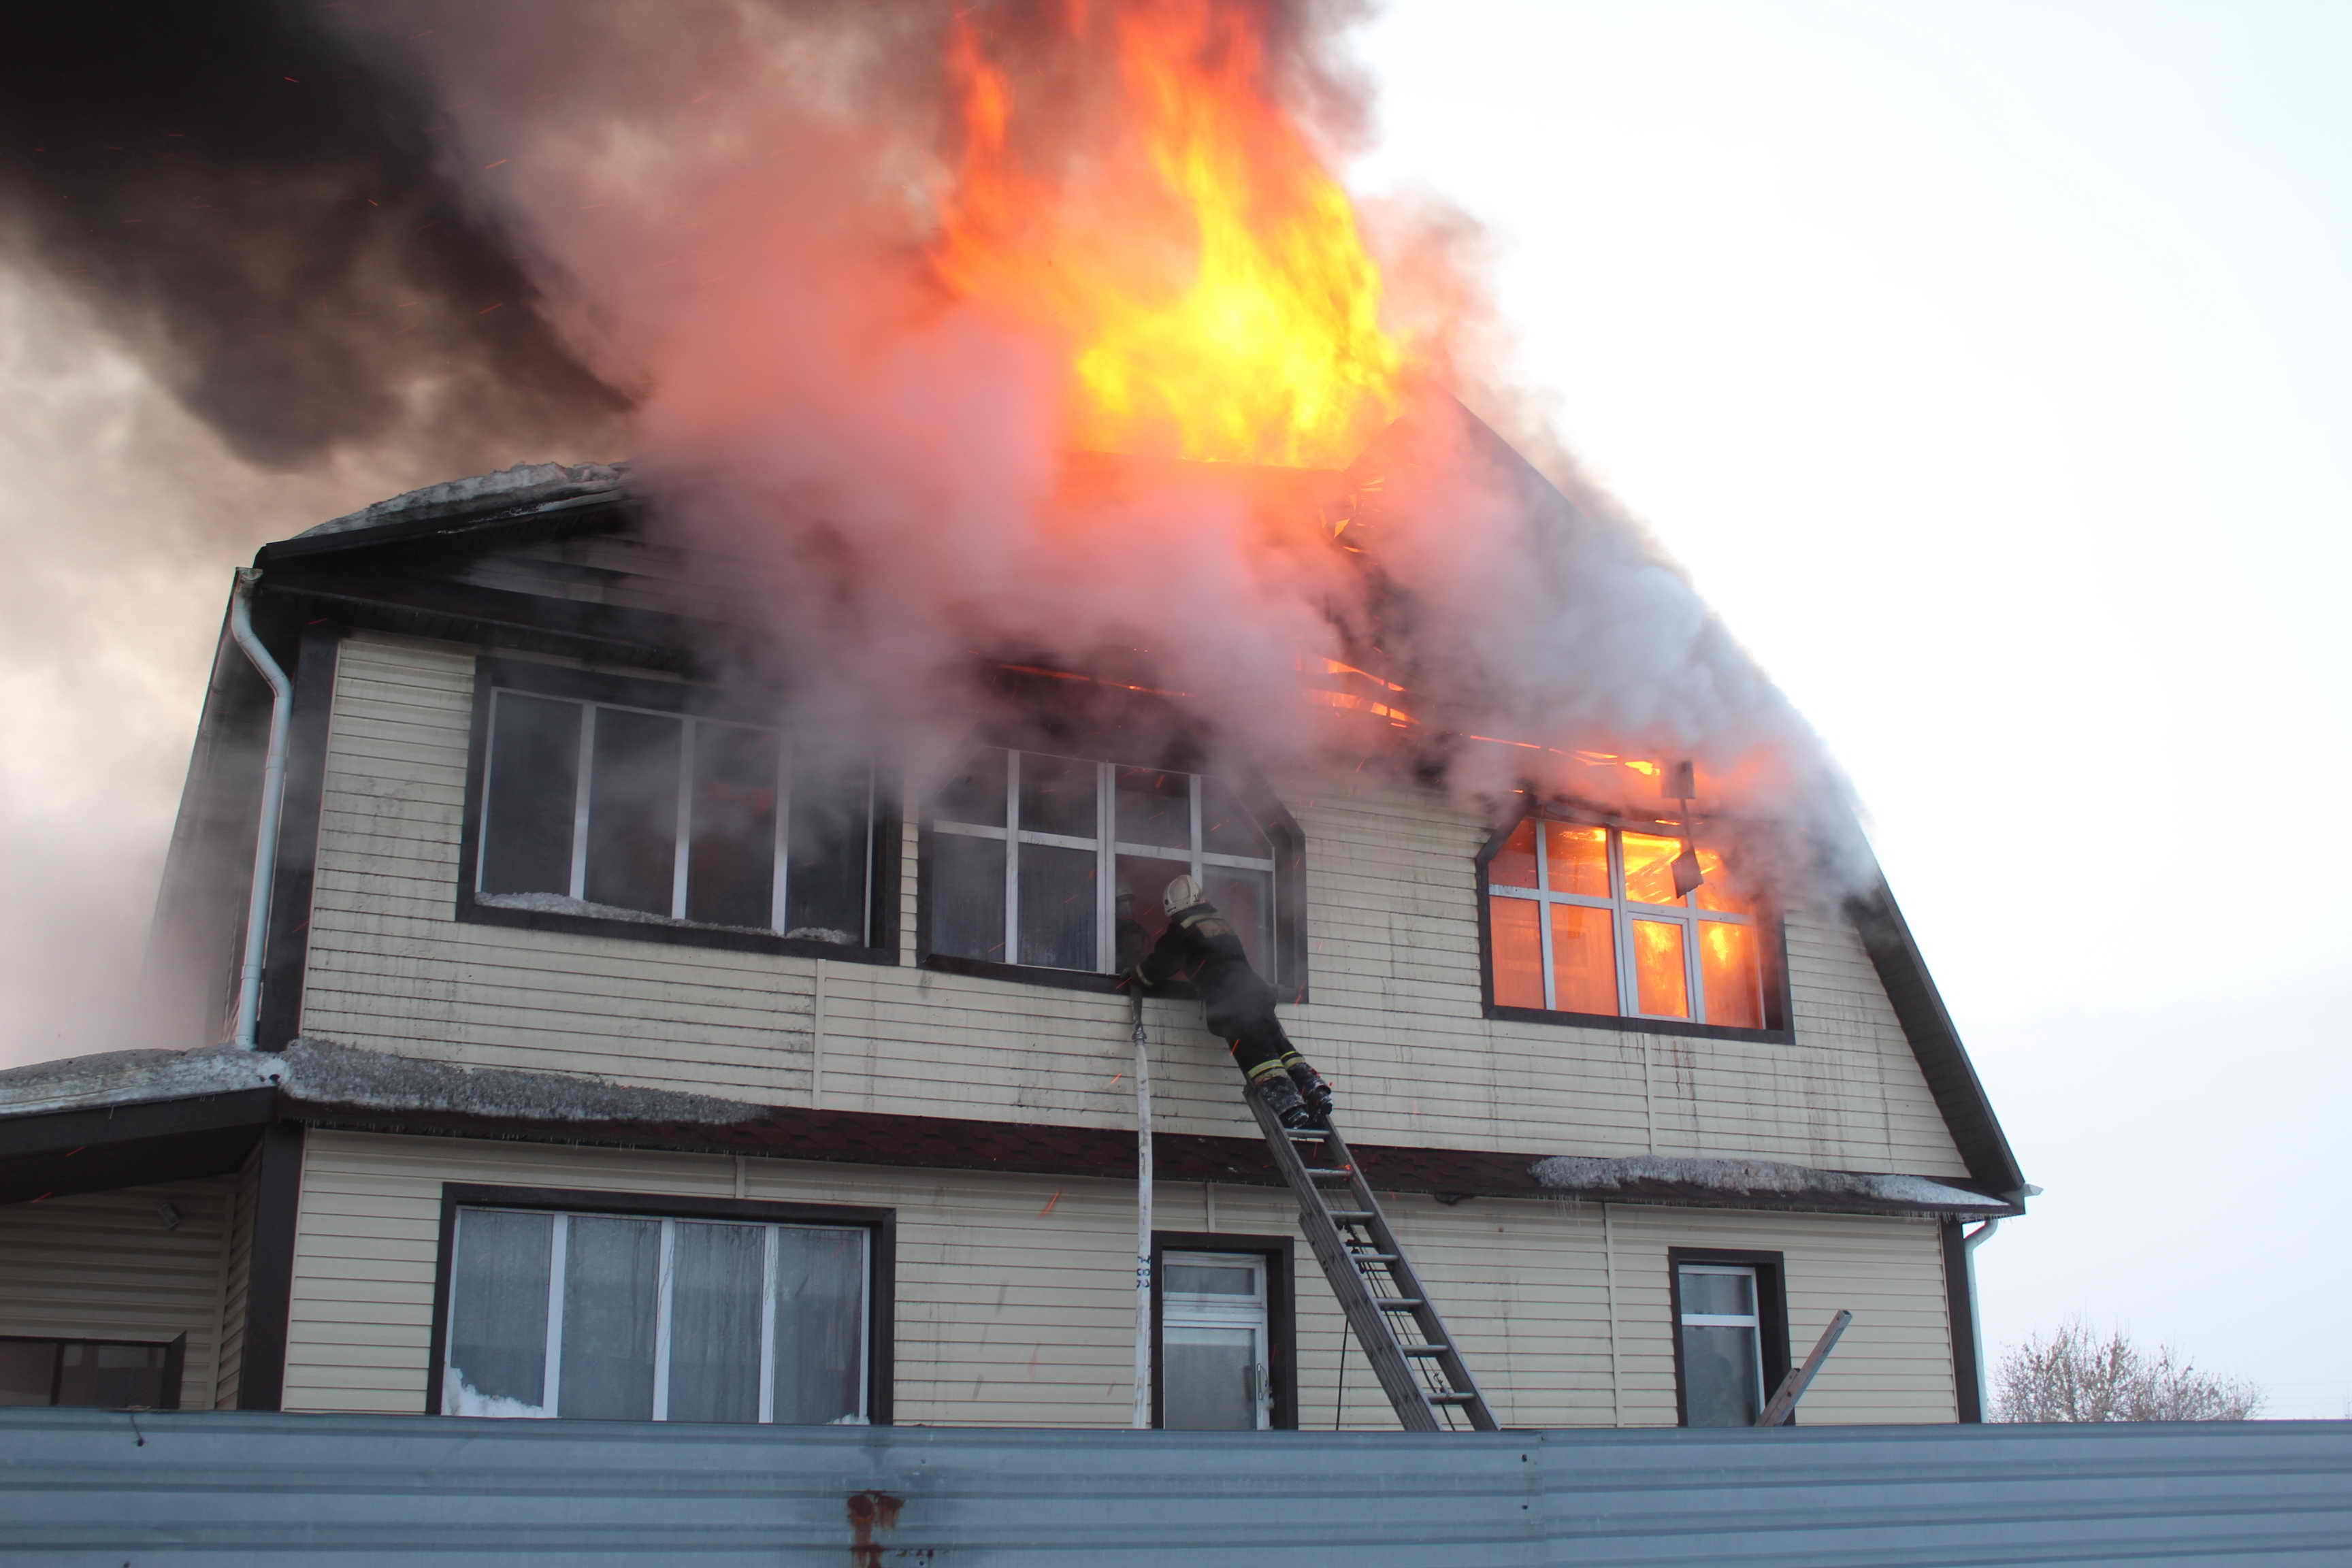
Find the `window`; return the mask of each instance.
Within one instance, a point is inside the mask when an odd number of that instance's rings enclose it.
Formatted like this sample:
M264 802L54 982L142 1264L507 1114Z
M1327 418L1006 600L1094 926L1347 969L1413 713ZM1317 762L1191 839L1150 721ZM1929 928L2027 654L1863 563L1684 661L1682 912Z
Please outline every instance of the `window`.
M949 781L935 799L929 824L926 889L930 952L954 958L1069 971L1108 973L1117 967L1119 921L1130 914L1149 943L1166 925L1161 895L1174 876L1192 874L1235 928L1256 967L1270 975L1276 971L1276 857L1269 828L1221 782L1194 773L990 748Z
M1789 1365L1780 1256L1771 1253L1704 1252L1675 1248L1669 1251L1681 1424L1693 1426L1752 1426Z
M780 933L789 938L861 947L868 942L874 859L874 792L871 768L797 753L774 729L653 708L500 688L491 691L472 897L480 907Z
M185 1335L166 1342L0 1337L0 1406L67 1406L170 1409L179 1407Z
M1271 1385L1265 1258L1250 1254L1164 1252L1157 1277L1160 1292L1160 1377L1163 1429L1263 1429L1271 1424Z
M1678 837L1566 820L1529 816L1493 853L1486 870L1493 998L1496 1006L1584 1015L1674 1020L1753 1031L1768 1026L1760 948L1764 926L1753 900L1713 849L1696 848L1703 881L1688 896L1675 894L1673 865L1684 847Z
M867 1421L874 1238L870 1227L534 1210L468 1205L453 1209L439 1409L446 1415L789 1424L862 1424Z

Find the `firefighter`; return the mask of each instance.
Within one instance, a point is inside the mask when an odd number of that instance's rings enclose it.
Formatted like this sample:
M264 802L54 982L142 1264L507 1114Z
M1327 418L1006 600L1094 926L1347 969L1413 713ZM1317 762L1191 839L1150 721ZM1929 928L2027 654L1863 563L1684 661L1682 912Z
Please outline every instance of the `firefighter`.
M1328 1117L1334 1100L1326 1080L1295 1050L1276 1016L1276 990L1251 967L1242 942L1192 875L1181 875L1169 881L1162 901L1169 921L1152 950L1135 963L1130 978L1149 990L1177 981L1188 982L1203 1001L1207 1028L1226 1040L1249 1089L1257 1092L1286 1128L1307 1128ZM1130 938L1139 947L1141 931L1129 916Z

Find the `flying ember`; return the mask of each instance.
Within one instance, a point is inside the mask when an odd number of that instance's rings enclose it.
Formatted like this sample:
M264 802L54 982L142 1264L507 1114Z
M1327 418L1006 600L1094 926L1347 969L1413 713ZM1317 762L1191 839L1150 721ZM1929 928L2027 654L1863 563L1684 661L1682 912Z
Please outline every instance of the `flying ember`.
M1403 353L1381 324L1381 279L1360 236L1354 208L1298 121L1276 96L1261 8L1219 0L1128 0L1069 7L1063 24L1087 53L1103 58L1109 131L1061 146L1062 115L1032 106L986 12L966 9L951 23L947 58L960 109L954 176L930 258L939 278L958 295L1067 344L1074 442L1078 447L1203 459L1336 468L1354 458L1370 431L1394 416Z

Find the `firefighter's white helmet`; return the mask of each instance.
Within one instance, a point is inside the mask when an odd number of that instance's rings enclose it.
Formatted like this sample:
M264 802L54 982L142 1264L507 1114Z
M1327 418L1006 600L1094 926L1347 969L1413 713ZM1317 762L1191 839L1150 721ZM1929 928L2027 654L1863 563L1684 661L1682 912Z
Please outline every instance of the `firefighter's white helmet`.
M1201 881L1189 875L1180 875L1167 883L1163 899L1163 910L1170 916L1203 901L1204 895Z

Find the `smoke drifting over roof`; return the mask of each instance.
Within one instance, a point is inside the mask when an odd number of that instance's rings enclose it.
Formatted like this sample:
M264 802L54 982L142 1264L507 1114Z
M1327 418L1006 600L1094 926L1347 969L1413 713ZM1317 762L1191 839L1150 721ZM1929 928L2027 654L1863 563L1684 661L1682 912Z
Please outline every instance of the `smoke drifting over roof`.
M158 5L132 0L16 6L0 55L0 247L79 294L173 395L246 461L278 469L313 464L342 449L421 439L471 453L481 432L530 444L614 416L628 400L578 360L544 312L541 288L510 248L499 223L456 186L436 145L437 110L425 93L331 25L331 7L256 0Z

